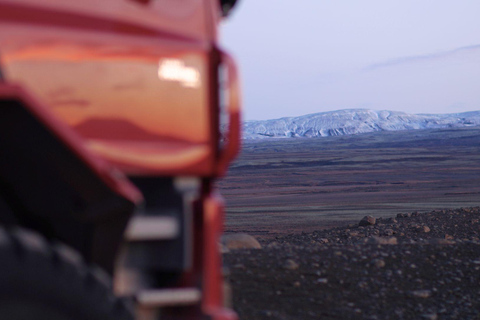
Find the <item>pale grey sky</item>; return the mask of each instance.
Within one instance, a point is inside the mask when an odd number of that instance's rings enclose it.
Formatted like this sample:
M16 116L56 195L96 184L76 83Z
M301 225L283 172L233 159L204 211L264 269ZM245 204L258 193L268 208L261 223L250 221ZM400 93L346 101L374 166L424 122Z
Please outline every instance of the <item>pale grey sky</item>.
M246 120L275 118L349 108L363 108L395 110L413 113L447 113L480 110L480 0L358 0L330 1L308 0L296 1L288 0L241 0L232 15L222 26L223 45L237 58L242 73L244 116Z

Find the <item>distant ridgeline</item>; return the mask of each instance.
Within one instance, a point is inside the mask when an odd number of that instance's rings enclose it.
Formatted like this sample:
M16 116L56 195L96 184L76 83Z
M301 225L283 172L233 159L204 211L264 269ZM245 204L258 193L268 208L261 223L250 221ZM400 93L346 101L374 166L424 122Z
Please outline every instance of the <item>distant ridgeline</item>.
M382 131L416 130L421 129L450 128L457 128L471 126L480 126L480 111L475 111L462 113L446 114L410 114L402 112L390 111L377 111L365 109L351 109L344 110L312 114L296 117L288 117L271 120L247 121L243 123L243 139L252 139L280 138L299 137L319 137L345 135Z

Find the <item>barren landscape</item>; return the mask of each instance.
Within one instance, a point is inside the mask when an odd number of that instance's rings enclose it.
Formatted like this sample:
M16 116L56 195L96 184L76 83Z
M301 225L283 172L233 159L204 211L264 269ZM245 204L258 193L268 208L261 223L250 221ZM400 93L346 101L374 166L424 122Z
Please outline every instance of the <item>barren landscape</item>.
M242 154L230 169L228 176L219 183L220 191L226 200L227 208L226 232L246 232L260 238L270 238L287 233L309 232L345 223L357 222L365 215L388 217L407 212L477 206L479 202L480 188L480 128L473 128L403 131L370 133L357 135L317 138L274 139L244 142Z
M402 319L480 319L480 259L479 224L480 212L478 207L453 210L441 210L425 213L407 213L395 218L379 219L373 225L361 226L357 224L304 234L293 234L267 242L262 249L233 250L224 256L225 264L230 272L230 280L233 290L233 306L243 320L278 319L283 320L344 319L367 319L371 320Z
M225 267L230 270L234 307L242 320L263 319L480 319L480 212L478 207L480 190L480 131L477 127L460 129L390 132L312 139L290 139L246 142L240 159L233 165L228 177L218 184L228 205L226 233L244 232L256 236L264 248L237 250L224 254ZM364 216L371 216L368 222L359 223Z

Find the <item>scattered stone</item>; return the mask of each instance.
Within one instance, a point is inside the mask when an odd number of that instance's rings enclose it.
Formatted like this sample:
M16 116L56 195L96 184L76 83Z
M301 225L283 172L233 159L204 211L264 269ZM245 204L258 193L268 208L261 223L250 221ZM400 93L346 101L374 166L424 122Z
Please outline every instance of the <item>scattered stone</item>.
M241 249L261 249L261 245L254 237L247 234L241 233L235 234L227 234L222 236L220 240L221 245L230 250Z
M414 230L419 233L427 233L431 231L429 227L428 226L420 225L414 225L413 227L413 231Z
M394 218L390 218L389 221L389 222L394 224L399 222L398 221L398 220Z
M371 236L373 237L366 238L364 242L367 243L371 244L386 245L394 245L398 244L398 241L396 237L385 237Z
M290 234L265 241L265 248L261 250L230 251L222 257L231 271L230 281L234 290L234 304L240 311L241 319L315 319L319 317L345 319L424 319L428 320L449 319L474 319L479 317L480 311L475 308L475 302L480 300L480 291L471 288L480 281L480 234L479 227L480 211L477 207L470 214L463 210L441 210L402 216L402 219L377 219L374 225L339 227L318 230L312 233ZM297 271L287 271L282 267L291 259L298 267ZM261 310L271 310L271 316L260 314ZM293 307L300 312L287 316ZM389 247L383 244L398 244ZM354 314L355 308L360 314Z
M438 245L450 245L455 244L455 242L451 240L442 239L438 238L432 238L434 239L430 239L426 242L429 244Z
M275 242L270 243L265 247L270 248L279 248L281 247L281 243L280 245L279 243L274 241Z
M413 215L410 213L399 213L398 215L397 213L397 218L409 218Z
M297 270L299 267L298 263L291 259L287 259L284 264L283 267L284 269L291 270Z
M392 229L385 229L383 234L387 236L392 236L394 234L394 230Z
M374 259L374 263L377 268L381 268L385 267L386 264L384 260L380 259L376 259L375 261Z
M414 297L415 298L427 298L431 297L432 292L429 290L415 290L410 292L410 296Z
M370 216L366 216L359 222L359 226L366 226L375 225L376 221L376 219L374 217Z

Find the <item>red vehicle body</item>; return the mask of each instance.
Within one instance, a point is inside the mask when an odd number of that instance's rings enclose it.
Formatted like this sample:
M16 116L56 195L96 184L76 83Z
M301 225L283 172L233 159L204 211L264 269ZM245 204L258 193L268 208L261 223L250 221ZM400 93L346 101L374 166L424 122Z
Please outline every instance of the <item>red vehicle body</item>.
M217 242L223 226L223 203L212 186L214 179L223 174L238 151L240 126L238 81L234 61L218 47L217 26L222 17L221 4L218 0L0 0L0 206L1 238L10 239L0 246L0 273L6 274L0 281L0 312L18 312L1 301L15 301L20 306L31 305L31 313L42 314L44 303L63 319L97 319L91 315L83 315L82 306L70 306L69 293L53 293L55 297L66 298L57 304L54 298L37 300L62 287L48 271L27 267L30 276L17 275L18 264L1 266L10 255L19 259L11 248L23 248L39 266L47 259L55 271L57 260L99 266L114 279L116 296L133 298L136 319L200 319L233 320L237 316L223 306L221 263ZM51 289L26 285L38 295L22 293L11 280L16 277L19 283L29 276L33 279L51 279ZM103 281L98 272L84 271L98 281ZM75 250L84 262L71 258ZM221 86L223 74L227 75L226 86ZM228 97L224 107L221 102L224 95Z

